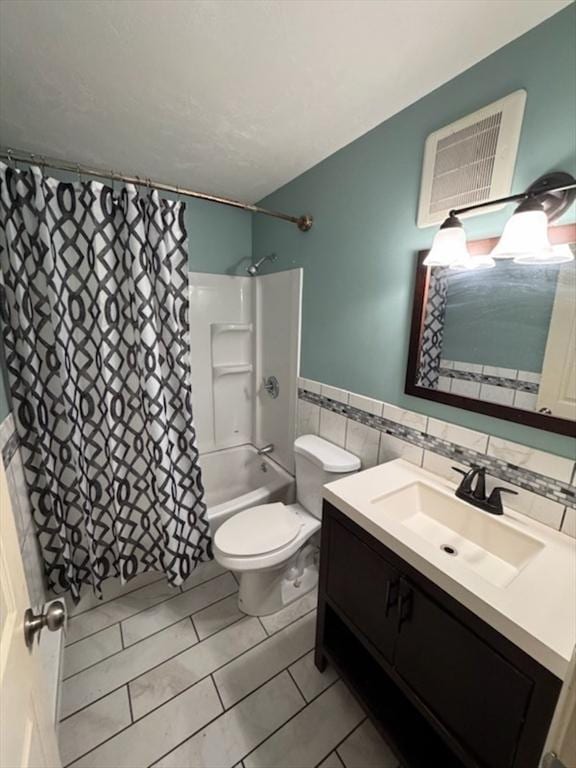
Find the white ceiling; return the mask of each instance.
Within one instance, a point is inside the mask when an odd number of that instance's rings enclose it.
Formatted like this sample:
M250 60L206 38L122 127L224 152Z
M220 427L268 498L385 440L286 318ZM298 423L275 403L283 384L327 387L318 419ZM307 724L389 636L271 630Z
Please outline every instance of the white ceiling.
M253 201L265 196L365 132L569 4L568 0L79 0L0 0L0 144Z

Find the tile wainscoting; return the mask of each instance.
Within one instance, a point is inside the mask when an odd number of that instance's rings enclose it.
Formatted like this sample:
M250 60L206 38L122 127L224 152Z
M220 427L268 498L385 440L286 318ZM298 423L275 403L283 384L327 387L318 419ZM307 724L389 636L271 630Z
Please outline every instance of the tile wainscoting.
M32 607L37 608L41 607L46 601L46 593L42 562L33 525L32 512L25 481L24 474L13 417L10 413L0 425L0 452L6 474L10 499L17 530L19 543Z
M518 495L506 495L505 502L509 507L557 530L576 538L576 462L571 460L475 431L317 382L300 378L299 383L297 434L317 434L349 450L360 457L363 469L397 458L402 458L457 483L462 478L452 467L468 468L471 464L486 467L489 487L496 482L515 491Z

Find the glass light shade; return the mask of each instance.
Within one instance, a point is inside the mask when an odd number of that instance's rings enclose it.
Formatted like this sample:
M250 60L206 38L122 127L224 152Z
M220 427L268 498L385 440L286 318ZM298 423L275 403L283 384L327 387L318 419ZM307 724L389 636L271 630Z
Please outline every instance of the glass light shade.
M495 259L516 259L516 257L540 254L552 254L552 248L548 236L548 219L543 209L533 209L531 210L519 210L515 212L506 224L502 236L490 255Z
M426 266L449 266L458 261L464 261L469 258L469 255L466 242L466 236L462 226L453 225L446 227L443 226L435 235L432 248L426 257L423 263Z
M521 254L514 258L514 263L528 265L549 265L569 262L574 260L574 255L568 243L560 245L553 246L548 250L536 253Z
M473 256L469 254L467 258L462 260L457 261L450 265L450 269L459 270L474 270L495 268L496 263L490 254L485 255Z

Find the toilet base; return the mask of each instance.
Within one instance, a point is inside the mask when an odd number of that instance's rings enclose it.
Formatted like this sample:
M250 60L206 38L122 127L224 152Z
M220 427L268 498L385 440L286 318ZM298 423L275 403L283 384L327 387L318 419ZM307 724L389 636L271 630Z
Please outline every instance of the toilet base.
M240 573L239 601L239 608L243 613L253 616L263 616L275 613L306 594L317 586L318 580L318 565L313 559L304 567L300 576L293 576L294 568L284 563L282 567L267 570L249 571Z

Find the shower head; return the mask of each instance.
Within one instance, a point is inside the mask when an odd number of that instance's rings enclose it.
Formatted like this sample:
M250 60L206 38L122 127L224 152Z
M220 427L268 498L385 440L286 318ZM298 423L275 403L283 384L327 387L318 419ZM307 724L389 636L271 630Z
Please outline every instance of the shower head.
M260 259L255 263L250 265L246 270L249 276L253 277L258 274L262 265L267 261L274 261L277 259L277 255L273 253L265 256Z

